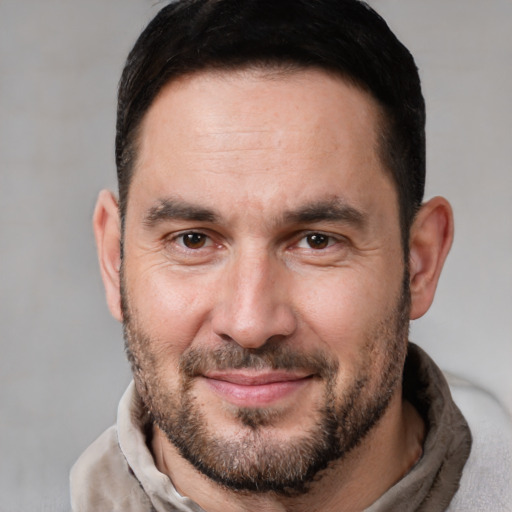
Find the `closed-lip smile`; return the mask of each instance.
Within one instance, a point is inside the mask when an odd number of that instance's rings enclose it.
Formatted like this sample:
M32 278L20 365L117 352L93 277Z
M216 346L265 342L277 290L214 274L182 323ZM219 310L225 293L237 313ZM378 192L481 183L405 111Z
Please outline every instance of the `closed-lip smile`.
M203 376L206 383L213 391L223 399L235 405L243 407L259 407L266 406L285 398L297 391L308 383L313 378L311 374L274 370L265 371L243 370L230 370L228 371L215 371L209 372Z

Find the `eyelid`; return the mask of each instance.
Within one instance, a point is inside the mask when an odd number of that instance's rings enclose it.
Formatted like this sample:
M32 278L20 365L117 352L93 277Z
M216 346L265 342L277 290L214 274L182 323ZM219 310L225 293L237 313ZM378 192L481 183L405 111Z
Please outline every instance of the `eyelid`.
M208 248L214 245L214 241L212 236L207 232L203 229L187 229L167 235L165 238L167 242L173 243L179 246L183 250L190 251L194 252L200 249ZM191 234L197 234L205 237L206 239L205 245L197 249L193 249L186 246L183 242L183 237Z
M303 231L298 234L293 245L296 247L310 250L318 252L326 250L335 245L339 243L347 243L347 238L341 235L323 231L321 230L306 230L308 231ZM323 249L315 249L312 247L301 247L298 245L302 242L306 243L306 238L312 235L319 235L324 236L330 239L328 245Z
M185 251L197 252L201 249L207 249L213 246L220 246L224 244L220 241L216 240L217 236L208 229L200 228L190 228L170 233L164 237L165 242L175 244L181 249ZM302 230L295 234L292 239L291 248L296 248L309 250L317 252L325 251L338 244L346 245L349 241L345 236L326 231L313 229ZM312 247L300 247L299 244L306 244L306 238L312 235L319 235L327 237L329 241L328 245L322 249L316 249ZM183 237L190 234L197 234L206 237L205 245L196 249L188 248L183 242Z

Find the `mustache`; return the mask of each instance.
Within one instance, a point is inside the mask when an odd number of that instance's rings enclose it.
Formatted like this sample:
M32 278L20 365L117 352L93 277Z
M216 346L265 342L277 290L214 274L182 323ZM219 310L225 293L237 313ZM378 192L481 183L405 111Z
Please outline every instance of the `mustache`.
M247 349L233 342L214 349L209 349L198 347L191 347L182 354L179 361L179 369L182 374L190 378L199 376L209 371L236 369L249 369L261 371L268 370L304 371L308 373L318 375L325 379L331 379L336 375L338 368L338 362L320 350L305 353L297 350L281 342L269 342L261 347L254 349Z

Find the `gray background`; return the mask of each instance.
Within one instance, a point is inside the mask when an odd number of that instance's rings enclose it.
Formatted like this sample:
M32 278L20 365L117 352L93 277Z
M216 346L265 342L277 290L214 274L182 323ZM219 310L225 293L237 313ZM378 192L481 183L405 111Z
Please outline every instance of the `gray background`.
M68 469L81 451L114 420L117 402L130 377L123 355L121 329L108 315L97 267L90 220L98 189L115 186L113 156L115 89L125 56L143 26L162 5L151 0L0 0L0 511L66 510ZM456 241L442 277L435 304L426 317L414 323L411 336L436 358L443 368L470 378L495 393L512 412L512 264L512 171L512 100L512 3L508 0L375 0L371 2L415 55L421 71L428 108L428 196L440 194L451 199L456 215Z

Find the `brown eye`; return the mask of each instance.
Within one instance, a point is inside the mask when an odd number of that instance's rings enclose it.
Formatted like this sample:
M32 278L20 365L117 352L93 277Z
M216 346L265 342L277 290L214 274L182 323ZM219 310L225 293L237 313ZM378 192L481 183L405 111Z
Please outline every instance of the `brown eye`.
M199 249L205 246L207 240L207 236L201 233L192 232L182 235L183 245L190 249Z
M319 233L315 233L307 236L306 239L308 246L313 249L323 249L328 247L330 241L330 237L326 235Z

